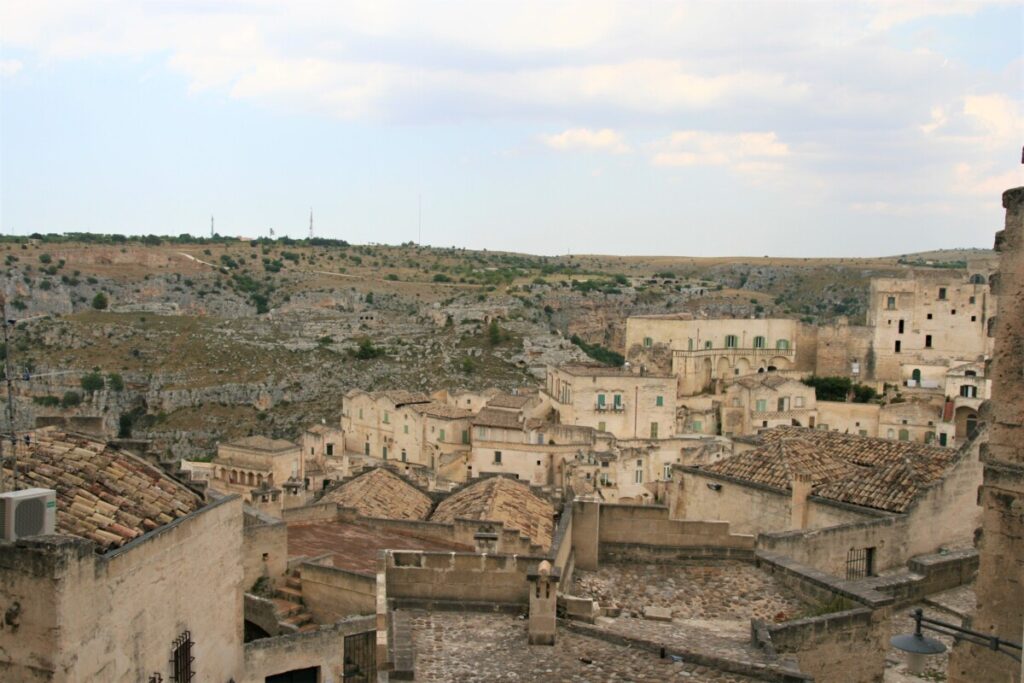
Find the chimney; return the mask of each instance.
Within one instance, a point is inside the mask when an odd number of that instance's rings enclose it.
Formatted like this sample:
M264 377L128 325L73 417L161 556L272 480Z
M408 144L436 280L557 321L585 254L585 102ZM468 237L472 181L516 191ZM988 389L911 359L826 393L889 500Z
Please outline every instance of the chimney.
M806 528L808 516L808 507L807 500L811 492L812 486L812 479L810 474L804 471L800 471L795 473L791 482L792 495L791 504L791 530L797 530Z

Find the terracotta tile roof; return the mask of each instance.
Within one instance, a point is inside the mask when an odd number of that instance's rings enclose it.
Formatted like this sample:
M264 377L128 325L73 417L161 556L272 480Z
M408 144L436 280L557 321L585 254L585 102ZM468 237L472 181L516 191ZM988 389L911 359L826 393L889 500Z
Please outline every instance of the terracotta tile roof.
M409 404L422 403L428 403L432 401L430 397L424 393L401 390L386 390L388 391L375 392L371 394L374 398L385 397L392 401L398 407Z
M547 501L534 495L527 484L505 477L489 477L456 492L441 502L430 517L430 521L451 523L457 518L502 522L506 528L514 529L531 539L533 543L548 549L551 542L553 531L554 507Z
M519 409L526 405L534 397L529 395L515 395L502 393L496 395L487 402L487 407L498 408Z
M349 523L337 521L288 524L288 558L305 557L315 557L331 553L334 567L370 576L375 576L378 564L380 550L409 550L473 552L475 548L454 543L444 542L424 536L420 537L392 529L383 529L370 522Z
M820 451L807 440L799 438L776 439L760 448L748 451L707 466L705 470L748 481L784 489L789 489L794 476L799 473L810 474L813 485L853 475L859 470L856 466Z
M298 448L297 444L287 440L281 439L273 439L260 435L253 435L222 444L226 446L242 448L248 449L275 452Z
M446 419L463 419L471 417L475 414L472 411L450 405L446 403L437 401L433 401L429 403L412 405L411 409L418 413L428 416Z
M523 424L520 420L520 413L506 410L484 407L476 416L471 423L477 426L494 427L508 429L521 429Z
M769 388L774 389L789 383L803 384L795 380L772 373L762 373L757 375L742 378L734 381L733 384L737 384L751 389L760 386L765 386Z
M57 506L56 533L84 537L96 543L98 552L106 552L199 509L205 503L199 495L139 457L84 436L59 432L51 428L35 432L32 443L18 449L19 488L48 488L56 491Z
M961 455L957 450L910 442L874 438L828 431L784 426L762 431L758 437L759 447L707 466L702 470L789 490L793 472L801 469L812 475L813 495L842 502L898 513L904 512L926 487L942 479Z
M321 500L356 509L361 516L381 518L415 520L425 520L430 513L432 502L428 496L407 482L400 476L384 468L375 468L328 491Z

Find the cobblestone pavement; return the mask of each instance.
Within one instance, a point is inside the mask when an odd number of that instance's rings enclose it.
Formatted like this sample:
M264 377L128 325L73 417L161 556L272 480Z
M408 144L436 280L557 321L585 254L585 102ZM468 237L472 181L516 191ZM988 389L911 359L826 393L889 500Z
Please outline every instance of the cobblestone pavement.
M764 653L751 644L749 621L745 623L713 621L688 621L676 620L671 623L632 618L623 616L606 623L599 623L598 627L617 634L649 640L677 650L711 654L739 661L759 663L771 663Z
M802 616L805 606L794 594L771 577L750 564L736 561L712 561L702 560L669 565L645 564L608 564L593 572L576 571L572 594L593 598L603 607L617 607L641 616L644 606L670 607L675 620L741 621L744 631L749 630L749 620L755 617L770 622L784 621Z
M652 653L610 643L560 629L554 646L528 646L526 620L502 614L462 613L411 611L411 619L416 656L416 680L437 683L499 682L648 683L671 681L722 683L748 683L756 679L720 672L704 667L660 658Z

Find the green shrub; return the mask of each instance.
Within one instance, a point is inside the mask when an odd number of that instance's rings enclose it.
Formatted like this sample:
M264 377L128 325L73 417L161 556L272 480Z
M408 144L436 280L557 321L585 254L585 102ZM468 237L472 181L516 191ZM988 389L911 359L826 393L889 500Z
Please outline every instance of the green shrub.
M98 372L91 372L82 376L80 380L80 384L83 390L90 394L94 393L103 389L105 385L104 377Z
M94 297L92 301L92 307L97 310L103 310L107 309L109 303L108 298L104 292L98 292Z
M68 391L63 396L61 400L61 406L65 408L69 408L77 406L81 403L82 397L78 392L72 391Z

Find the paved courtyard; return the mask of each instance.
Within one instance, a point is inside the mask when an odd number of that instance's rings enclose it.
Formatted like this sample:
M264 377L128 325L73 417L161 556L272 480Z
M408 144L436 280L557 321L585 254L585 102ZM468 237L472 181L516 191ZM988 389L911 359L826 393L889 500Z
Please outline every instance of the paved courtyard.
M746 683L755 680L744 676L719 672L702 666L664 659L646 651L619 645L560 629L554 646L529 646L525 619L498 614L411 611L410 615L416 656L416 680L434 683L498 682L647 683L674 681L721 683Z

